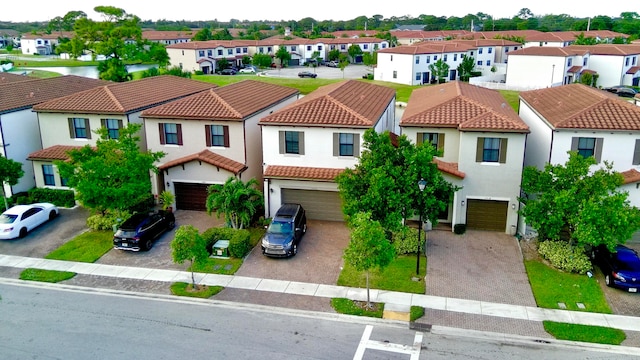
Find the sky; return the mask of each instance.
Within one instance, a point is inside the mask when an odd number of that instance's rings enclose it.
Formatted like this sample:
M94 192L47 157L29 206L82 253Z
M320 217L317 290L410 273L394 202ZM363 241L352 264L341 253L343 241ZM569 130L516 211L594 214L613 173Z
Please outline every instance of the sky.
M554 0L534 0L529 2L497 0L489 1L466 0L446 1L390 0L367 0L339 2L308 1L302 0L285 1L267 0L244 0L237 3L219 0L178 2L160 1L103 0L65 0L61 1L41 0L31 0L28 7L3 7L0 11L0 21L18 22L35 21L47 21L57 16L63 16L70 11L83 11L94 20L101 19L92 9L97 6L112 6L124 9L127 13L136 15L143 20L180 20L203 21L209 20L226 21L233 19L254 21L259 20L298 20L309 17L319 21L328 20L348 20L361 16L381 15L385 18L406 16L417 17L422 14L448 17L453 16L462 17L468 14L484 13L496 18L512 18L523 8L528 8L536 16L551 14L555 15L566 14L573 17L591 17L601 15L616 17L623 12L637 11L632 1L590 2L590 6L570 1Z

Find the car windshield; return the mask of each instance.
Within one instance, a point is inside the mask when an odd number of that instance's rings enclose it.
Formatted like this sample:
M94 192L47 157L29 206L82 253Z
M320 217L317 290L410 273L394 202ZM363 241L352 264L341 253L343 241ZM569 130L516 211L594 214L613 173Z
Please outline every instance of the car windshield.
M0 224L10 224L14 222L16 220L17 216L18 215L8 214L3 214L1 215L0 216Z
M267 232L271 233L284 234L290 233L293 231L292 224L287 222L272 222L269 226L267 230Z

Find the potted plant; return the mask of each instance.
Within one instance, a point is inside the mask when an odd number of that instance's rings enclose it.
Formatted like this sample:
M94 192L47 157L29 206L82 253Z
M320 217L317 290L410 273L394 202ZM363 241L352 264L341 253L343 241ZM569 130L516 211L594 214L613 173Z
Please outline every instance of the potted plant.
M174 201L174 196L170 191L166 190L165 190L160 193L159 197L159 201L161 205L162 210L172 212L172 205Z

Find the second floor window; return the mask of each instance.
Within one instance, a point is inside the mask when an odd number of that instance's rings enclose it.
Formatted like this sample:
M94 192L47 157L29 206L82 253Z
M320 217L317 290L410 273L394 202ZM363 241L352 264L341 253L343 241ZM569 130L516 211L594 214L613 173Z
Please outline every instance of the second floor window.
M359 156L359 134L347 133L334 133L334 156Z
M122 124L122 120L116 119L101 119L102 126L106 128L107 128L108 134L109 139L118 139L119 137L119 129L123 127Z
M602 146L603 142L603 138L581 137L572 137L571 151L577 151L579 155L585 157L589 157L594 156L598 164L601 159Z
M228 126L218 125L205 125L205 130L207 138L206 139L206 145L209 146L229 147L229 135Z
M397 71L393 71L393 78L396 79L397 79Z
M69 129L71 138L87 139L91 139L91 134L90 130L89 119L85 118L69 118Z
M202 57L206 56L205 55L205 51L204 50L200 50L199 52L199 56Z
M279 154L293 154L304 155L304 133L295 131L279 131Z
M222 56L223 55L223 51L224 50L221 49L217 50L217 54L218 56Z
M55 179L54 174L53 165L42 165L43 176L44 180L44 185L51 186L55 186Z
M506 163L507 145L507 138L485 138L479 137L477 143L476 162L499 163Z
M426 143L430 143L438 152L437 156L443 156L445 133L417 133L417 144Z
M182 138L181 124L169 123L159 123L160 140L160 144L165 145L165 144L170 145L183 145Z

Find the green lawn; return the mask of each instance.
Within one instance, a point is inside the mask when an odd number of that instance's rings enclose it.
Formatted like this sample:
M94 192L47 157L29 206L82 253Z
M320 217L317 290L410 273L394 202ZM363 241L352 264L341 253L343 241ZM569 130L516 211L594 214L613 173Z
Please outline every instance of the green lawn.
M224 289L223 287L219 286L200 286L199 290L193 291L192 288L192 284L183 282L178 282L171 284L170 289L171 293L178 296L182 296L202 298L209 298L215 295Z
M400 255L383 271L375 270L370 271L370 289L376 289L403 292L421 294L425 293L425 281L413 281L412 278L415 277L416 261L416 257L411 255ZM357 271L346 263L338 278L337 285L351 287L366 288L366 273ZM426 257L422 256L420 261L421 269L421 277L424 277L426 269Z
M44 282L55 283L67 280L74 277L77 273L72 272L49 270L38 269L32 268L27 268L21 272L19 278L22 280L37 281Z
M364 305L349 299L343 298L331 298L331 305L338 313L351 315L373 317L378 318L382 318L384 310L384 303L371 303L376 308L369 310L364 308L360 305Z
M513 108L516 113L518 113L519 109L519 93L518 91L506 90L500 90L501 95L506 99L508 104Z
M554 309L559 309L558 303L562 302L566 304L568 310L593 312L610 314L611 311L600 287L595 278L590 278L585 275L581 275L562 272L535 260L527 260L525 265L529 278L534 296L539 307ZM587 309L582 310L577 307L576 303L583 303Z
M113 248L113 231L88 231L77 236L52 252L45 256L46 259L51 259L73 261L93 263L106 253Z
M615 345L620 345L626 338L625 333L621 330L598 326L593 326L574 324L561 323L548 321L543 321L543 325L546 331L557 339L562 340L579 341L593 343Z

